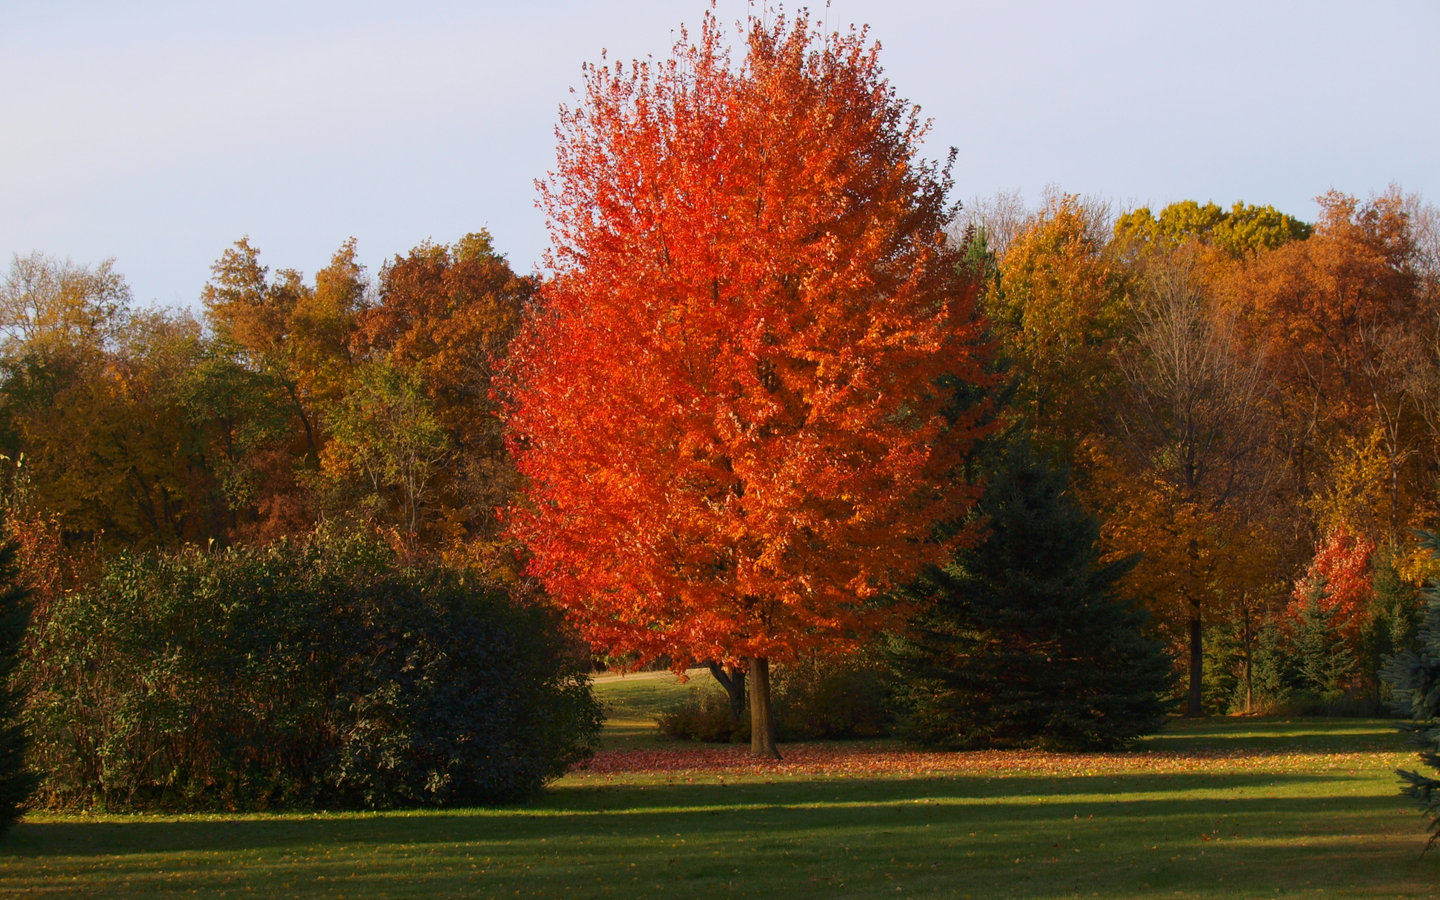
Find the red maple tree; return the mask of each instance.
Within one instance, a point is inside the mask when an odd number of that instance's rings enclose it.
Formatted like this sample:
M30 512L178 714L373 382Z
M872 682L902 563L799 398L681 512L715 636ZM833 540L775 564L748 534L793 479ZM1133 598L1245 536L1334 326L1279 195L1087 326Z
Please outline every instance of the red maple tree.
M1321 609L1333 614L1334 627L1357 651L1369 602L1374 592L1374 577L1372 563L1377 544L1365 535L1354 533L1343 525L1330 533L1317 545L1315 554L1306 573L1295 585L1286 616L1291 622L1298 621L1308 601L1317 600Z
M917 158L925 123L886 83L864 29L822 37L804 13L744 24L745 60L733 65L713 16L707 16L696 43L683 30L670 60L586 67L583 102L562 112L555 172L540 186L553 244L549 262L554 272L511 350L508 435L516 463L528 482L526 503L512 514L513 530L530 548L529 570L570 613L594 646L647 660L667 655L677 669L711 659L749 668L752 754L776 756L767 667L803 651L848 649L896 615L879 597L967 539L964 531L939 537L938 524L960 521L979 491L959 475L960 461L988 426L974 386L987 384L988 345L975 306L975 286L944 237L950 169Z

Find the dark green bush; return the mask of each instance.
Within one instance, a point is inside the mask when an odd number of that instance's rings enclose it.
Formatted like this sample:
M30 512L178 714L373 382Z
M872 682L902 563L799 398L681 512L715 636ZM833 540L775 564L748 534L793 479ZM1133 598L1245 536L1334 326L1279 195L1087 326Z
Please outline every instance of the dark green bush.
M772 687L779 740L789 741L876 737L889 732L893 718L889 709L887 674L879 664L863 655L842 658L814 658L777 668Z
M1359 656L1337 629L1334 612L1320 605L1323 587L1305 602L1293 617L1263 616L1250 642L1249 677L1247 684L1244 647L1221 629L1215 629L1216 641L1207 640L1207 711L1215 713L1250 712L1281 716L1372 716L1383 713L1381 685L1374 681L1381 661L1412 642L1414 592L1401 584L1389 566L1376 568L1377 585L1389 572L1395 594L1373 604L1362 628L1362 652Z
M771 693L779 741L802 741L870 737L885 734L891 723L885 670L876 662L863 656L840 658L813 658L774 667ZM692 690L685 703L656 718L661 731L675 738L715 743L742 742L750 740L750 724L748 716L733 720L728 698L718 690Z
M0 546L0 835L19 819L37 780L27 766L29 742L21 717L24 706L23 686L14 676L22 652L30 610L27 591L21 586L16 543L7 542Z
M590 751L600 723L599 707L589 691L583 654L574 653L553 612L515 603L504 591L442 567L404 566L388 548L360 535L321 531L309 539L265 548L120 557L109 564L96 585L57 602L41 634L31 674L36 760L48 774L45 790L52 804L121 808L220 809L391 807L405 805L456 805L515 800L530 795Z
M1318 697L1322 703L1344 699L1346 686L1354 680L1358 666L1354 655L1335 625L1337 610L1321 607L1321 594L1317 592L1306 598L1289 636L1293 669L1291 674L1294 691Z
M692 688L685 702L657 717L657 724L663 733L678 739L715 743L723 743L748 741L750 736L748 715L737 722L733 720L728 697L714 690Z

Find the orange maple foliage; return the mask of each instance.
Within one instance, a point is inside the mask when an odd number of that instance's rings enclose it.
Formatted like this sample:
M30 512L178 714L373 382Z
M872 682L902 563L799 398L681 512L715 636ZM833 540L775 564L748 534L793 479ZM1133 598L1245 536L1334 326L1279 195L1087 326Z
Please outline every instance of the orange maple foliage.
M542 187L556 273L511 350L510 440L530 501L512 520L532 555L529 566L598 647L651 659L667 654L678 669L699 661L784 660L803 650L850 648L895 614L875 598L948 552L967 535L937 539L937 524L961 519L979 490L957 478L959 461L986 428L983 404L960 402L960 391L986 382L987 346L975 307L975 285L957 271L958 251L946 245L948 170L915 158L925 127L914 108L893 97L863 30L821 39L803 12L796 21L748 22L744 63L733 67L712 15L695 43L683 32L671 60L587 68L583 105L562 112L557 168Z
M1425 330L1416 323L1434 321L1440 299L1420 275L1415 234L1403 199L1393 191L1363 203L1334 191L1319 198L1323 214L1312 238L1283 245L1248 262L1231 280L1230 300L1241 312L1252 340L1267 358L1283 395L1284 432L1300 484L1323 483L1331 473L1310 471L1311 459L1344 459L1343 444L1373 443L1386 465L1384 496L1375 498L1386 506L1385 537L1403 540L1408 511L1430 487L1430 476L1421 470L1424 425L1415 395L1416 377L1428 358Z
M1339 634L1357 648L1373 590L1372 558L1376 548L1376 543L1362 534L1356 534L1342 526L1329 533L1317 546L1315 555L1306 573L1295 585L1292 600L1285 613L1291 621L1298 619L1310 598L1317 598L1321 609L1334 614L1333 623Z

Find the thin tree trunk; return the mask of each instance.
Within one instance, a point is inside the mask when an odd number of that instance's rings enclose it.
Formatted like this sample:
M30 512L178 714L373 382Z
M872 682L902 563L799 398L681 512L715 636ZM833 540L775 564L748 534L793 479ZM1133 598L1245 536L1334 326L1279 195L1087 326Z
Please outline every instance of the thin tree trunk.
M728 696L732 723L736 728L740 725L747 711L746 674L744 668L724 666L712 661L707 664L712 675L726 691Z
M1248 715L1253 713L1253 660L1257 637L1254 628L1249 598L1247 593L1246 603L1242 611L1242 619L1244 647L1243 663L1245 696L1244 705L1244 712Z
M768 659L751 657L749 661L749 695L751 719L751 757L781 759L775 740L775 728L772 710Z
M1203 654L1201 608L1199 601L1193 598L1189 602L1190 611L1189 626L1189 685L1187 711L1186 715L1190 717L1204 717L1202 690L1203 676Z
M1248 652L1244 662L1245 692L1245 712L1247 715L1253 713L1253 658Z
M305 432L308 455L314 459L318 460L318 447L311 422L305 411L304 406L299 395L297 386L292 383L287 379L281 379L281 383L293 404L295 413L302 423Z

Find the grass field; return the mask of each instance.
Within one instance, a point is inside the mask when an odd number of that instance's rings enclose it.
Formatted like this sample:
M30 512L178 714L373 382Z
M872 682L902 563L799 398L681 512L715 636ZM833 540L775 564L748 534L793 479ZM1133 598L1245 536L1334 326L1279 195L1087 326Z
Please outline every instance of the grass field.
M1423 822L1396 792L1393 768L1413 761L1386 722L1367 720L1262 720L1178 721L1135 753L1091 756L1031 753L919 754L881 742L789 747L782 764L753 768L738 748L696 748L666 743L647 725L647 711L677 701L688 690L663 677L632 677L596 685L612 707L612 726L593 768L566 776L532 804L513 808L389 814L255 815L220 817L28 817L0 846L0 894L124 896L545 897L1085 897L1436 896L1440 853L1422 856Z

